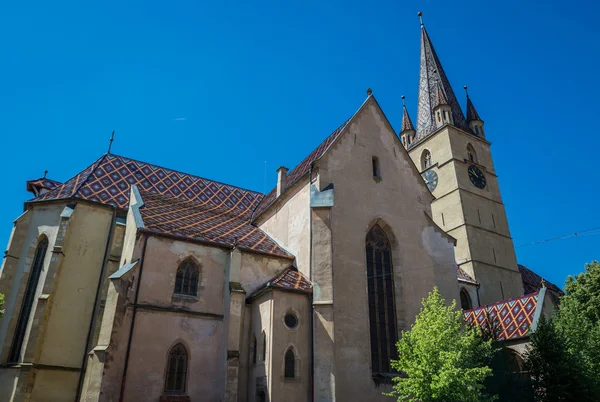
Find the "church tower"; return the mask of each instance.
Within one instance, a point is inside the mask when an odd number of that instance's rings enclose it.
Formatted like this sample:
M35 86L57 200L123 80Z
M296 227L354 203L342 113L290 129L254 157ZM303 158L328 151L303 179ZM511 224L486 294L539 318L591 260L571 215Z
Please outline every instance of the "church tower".
M487 139L483 128L484 124L467 92L467 116L464 115L424 26L421 19L421 49L417 125L414 135L406 135L405 120L410 121L407 110L403 110L403 128L400 137L435 198L432 204L433 218L438 225L457 240L455 251L457 265L474 277L481 285L479 293L481 305L523 295L523 287L510 232L490 149L491 144Z

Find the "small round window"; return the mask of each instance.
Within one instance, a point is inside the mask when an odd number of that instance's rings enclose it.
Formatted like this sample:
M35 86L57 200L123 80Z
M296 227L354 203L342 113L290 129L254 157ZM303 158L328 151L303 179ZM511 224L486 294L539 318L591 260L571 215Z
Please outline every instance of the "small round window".
M298 319L296 315L292 313L287 313L284 318L285 325L289 328L291 329L295 328L298 324Z

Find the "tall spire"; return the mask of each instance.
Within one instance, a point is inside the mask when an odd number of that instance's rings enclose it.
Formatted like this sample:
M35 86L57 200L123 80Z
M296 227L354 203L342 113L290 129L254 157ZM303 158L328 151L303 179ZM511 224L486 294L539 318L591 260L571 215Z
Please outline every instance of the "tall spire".
M415 130L414 126L407 110L405 102L404 101L405 97L403 94L402 98L403 102L403 115L402 119L401 132L399 133L402 133L408 130Z
M425 136L434 131L436 127L432 109L437 106L436 97L440 96L445 98L447 103L451 108L454 125L463 129L467 127L464 115L461 109L454 93L428 35L422 20L422 13L418 13L421 18L421 43L420 66L420 76L418 106L417 130L417 140Z
M464 87L466 93L467 103L467 115L466 119L467 123L472 121L475 120L482 120L478 114L470 98L468 92L466 84Z

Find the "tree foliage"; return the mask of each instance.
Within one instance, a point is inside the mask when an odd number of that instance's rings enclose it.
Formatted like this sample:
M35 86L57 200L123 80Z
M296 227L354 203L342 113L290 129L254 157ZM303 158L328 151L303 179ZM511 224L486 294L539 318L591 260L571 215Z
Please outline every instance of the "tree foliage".
M410 330L403 333L397 344L399 359L392 361L392 365L401 375L394 379L394 390L387 395L396 397L398 401L443 402L475 402L494 399L485 395L483 382L491 373L491 369L485 365L485 361L490 358L492 341L483 339L478 328L464 328L461 311L456 311L456 302L448 307L437 289L436 287L423 302L423 306Z
M565 340L552 322L546 320L542 314L537 329L532 335L530 347L526 355L526 365L533 380L535 400L541 402L576 401L595 401L589 387L589 383L581 372L582 368L577 356L568 351Z
M4 305L4 294L0 293L0 320L3 317L5 310L3 309Z

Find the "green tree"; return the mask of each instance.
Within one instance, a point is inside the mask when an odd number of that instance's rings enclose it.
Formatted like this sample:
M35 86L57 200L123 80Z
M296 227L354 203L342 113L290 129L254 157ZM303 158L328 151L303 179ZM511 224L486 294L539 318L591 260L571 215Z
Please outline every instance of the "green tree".
M486 377L491 374L491 369L483 363L491 357L491 340L484 340L478 327L472 328L464 328L461 311L456 311L455 301L448 307L437 289L436 287L423 302L423 306L410 330L403 333L397 344L399 358L391 362L393 368L402 374L394 379L393 391L387 395L396 397L398 401L442 402L476 402L494 399L485 395L483 383Z
M582 365L577 356L569 352L566 346L566 341L550 320L548 322L542 314L537 329L532 335L530 347L526 355L526 364L533 381L535 400L541 402L576 401L595 401L596 399L587 378L582 371Z
M4 305L4 294L0 293L0 320L3 317L5 310L3 309Z
M564 340L569 353L573 354L577 360L581 362L583 371L595 385L598 392L600 392L600 264L596 261L585 265L585 271L575 277L568 276L565 287L566 294L561 298L559 310L554 320L554 324Z

